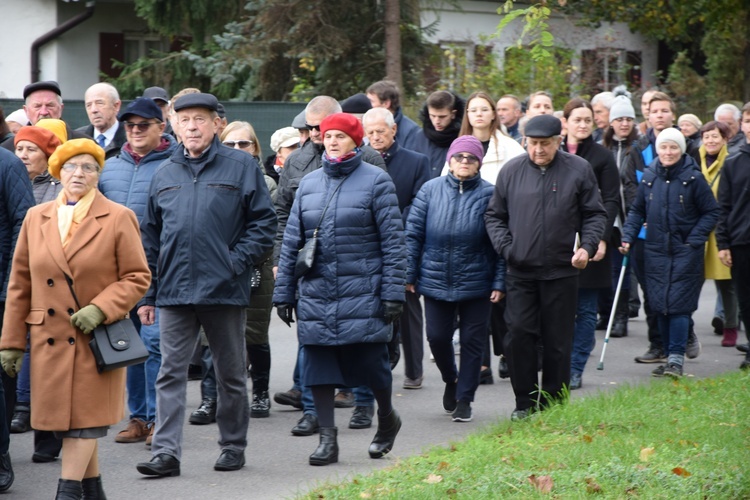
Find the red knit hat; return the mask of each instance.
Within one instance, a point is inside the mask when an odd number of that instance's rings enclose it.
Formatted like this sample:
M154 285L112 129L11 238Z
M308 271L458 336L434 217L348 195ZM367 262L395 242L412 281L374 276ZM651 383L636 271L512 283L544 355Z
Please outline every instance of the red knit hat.
M344 113L336 113L325 118L320 124L320 130L323 135L329 130L338 130L343 132L353 140L357 147L361 146L364 135L364 131L360 120L350 114Z
M27 141L31 142L40 148L48 158L53 154L57 147L61 145L60 141L54 133L44 128L35 126L23 126L16 134L14 138L14 145L17 146L20 141Z

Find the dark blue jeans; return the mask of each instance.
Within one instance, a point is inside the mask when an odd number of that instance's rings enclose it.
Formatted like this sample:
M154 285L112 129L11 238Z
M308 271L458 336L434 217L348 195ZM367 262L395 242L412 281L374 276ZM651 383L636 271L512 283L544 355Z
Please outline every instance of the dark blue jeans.
M661 334L663 344L665 348L665 354L678 354L684 356L686 348L690 323L690 315L686 314L674 315L667 315L659 314L658 317L659 330Z
M596 341L595 336L597 313L598 289L588 288L579 288L578 293L577 311L576 316L571 358L571 373L582 374L588 359L595 346Z

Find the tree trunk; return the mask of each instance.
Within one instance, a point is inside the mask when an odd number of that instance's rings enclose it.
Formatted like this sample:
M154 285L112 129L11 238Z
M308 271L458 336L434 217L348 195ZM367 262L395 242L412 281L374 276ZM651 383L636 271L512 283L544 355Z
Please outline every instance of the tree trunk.
M400 0L385 0L385 46L386 78L395 82L401 90L402 87L401 41L400 30Z

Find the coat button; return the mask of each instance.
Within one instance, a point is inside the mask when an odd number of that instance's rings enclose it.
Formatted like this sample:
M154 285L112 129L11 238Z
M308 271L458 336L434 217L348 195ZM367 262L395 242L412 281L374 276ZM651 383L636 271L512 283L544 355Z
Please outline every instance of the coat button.
M51 308L47 310L47 312L49 316L54 316L55 314L55 310Z
M48 337L47 342L49 345L54 345L55 341L53 338L49 338Z
M71 317L75 312L73 308L68 308L67 312Z
M69 344L71 345L75 344L75 339L72 337L71 336L68 340Z
M54 280L52 279L48 279L47 282L48 286L52 287L53 285L54 287Z

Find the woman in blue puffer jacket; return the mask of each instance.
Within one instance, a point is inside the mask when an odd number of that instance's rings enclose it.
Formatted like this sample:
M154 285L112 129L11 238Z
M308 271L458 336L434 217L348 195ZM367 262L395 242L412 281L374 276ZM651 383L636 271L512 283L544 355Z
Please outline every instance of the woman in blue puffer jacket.
M443 408L452 415L453 421L466 422L472 419L471 403L478 385L484 345L486 338L491 303L497 303L504 295L505 262L494 250L485 229L484 215L493 191L493 186L479 175L483 154L482 143L474 137L467 135L453 141L447 155L450 170L449 174L425 183L413 202L406 229L408 257L407 266L407 292L418 292L425 296L426 331L431 350L446 386L443 397ZM457 312L460 317L460 370L456 369L452 340L454 319Z
M313 465L327 465L338 461L337 429L334 425L334 387L370 387L378 403L378 430L369 448L370 458L380 458L391 450L401 425L400 417L391 404L392 379L387 346L393 331L392 323L399 318L405 299L405 281L406 255L402 220L394 185L389 175L382 169L363 161L360 148L364 133L360 121L348 113L335 113L319 123L325 149L322 159L322 168L308 174L300 181L284 235L273 299L282 320L290 325L295 304L299 321L298 332L299 343L303 346L303 380L311 389L320 426L320 444L308 461ZM316 236L317 246L312 266L301 276L295 270L299 249Z
M664 375L675 378L682 376L690 316L697 308L703 281L705 244L718 219L720 211L712 192L695 161L686 154L686 142L679 129L669 128L660 132L656 141L657 158L645 172L638 187L636 198L630 210L623 231L621 253L627 253L645 222L647 229L644 252L646 283L650 307L658 316L659 329L668 358L666 366L662 366L651 372L656 376Z

